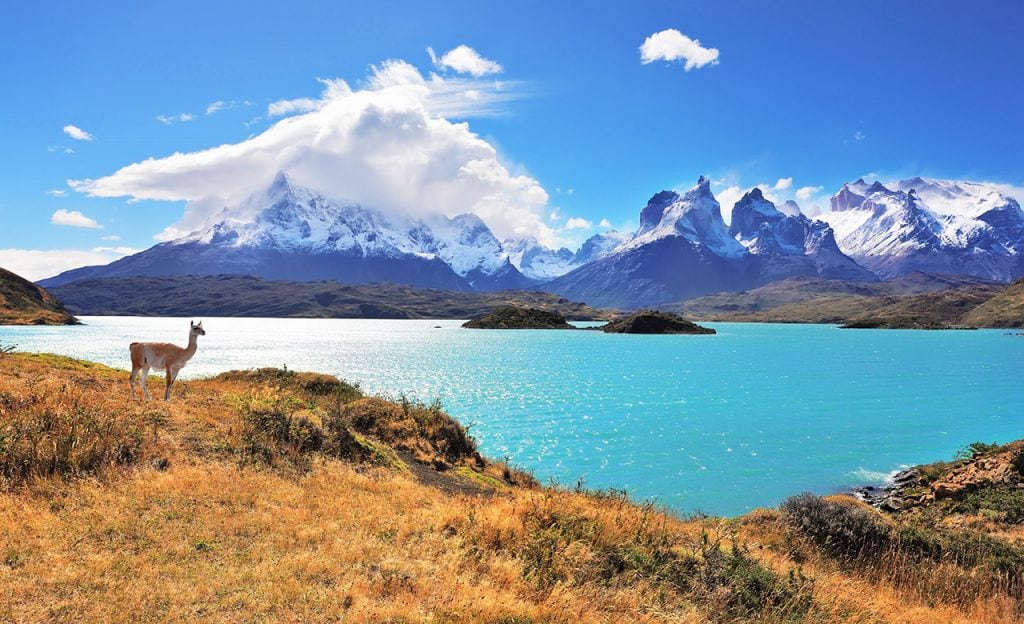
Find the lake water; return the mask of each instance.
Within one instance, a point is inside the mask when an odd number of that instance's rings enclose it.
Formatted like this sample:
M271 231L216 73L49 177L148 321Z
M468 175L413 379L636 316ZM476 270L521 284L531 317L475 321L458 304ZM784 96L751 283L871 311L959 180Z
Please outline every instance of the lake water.
M588 487L625 489L637 499L651 499L679 511L735 515L803 491L825 493L879 480L902 466L952 457L956 450L975 440L1002 442L1024 437L1024 338L1000 330L956 331L841 330L831 326L708 323L720 332L713 336L606 335L600 332L466 330L456 321L327 320L208 318L198 352L180 378L211 375L229 369L273 366L327 372L360 384L365 391L425 400L439 399L452 415L469 425L486 455L509 458L542 478L573 486L581 476ZM62 353L123 368L129 365L127 345L136 340L185 342L189 319L114 317L85 317L80 327L0 327L0 343L18 343L18 350Z

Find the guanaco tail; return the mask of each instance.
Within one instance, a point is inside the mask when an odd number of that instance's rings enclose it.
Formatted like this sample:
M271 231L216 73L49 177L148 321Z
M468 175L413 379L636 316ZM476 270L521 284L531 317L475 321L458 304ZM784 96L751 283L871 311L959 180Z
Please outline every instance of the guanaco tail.
M201 321L197 324L190 321L190 328L188 346L184 348L168 343L132 342L129 347L132 365L130 380L131 398L135 400L135 381L138 376L146 400L150 399L146 384L146 379L151 368L165 371L166 386L164 400L169 400L172 386L179 372L196 352L198 336L206 334Z

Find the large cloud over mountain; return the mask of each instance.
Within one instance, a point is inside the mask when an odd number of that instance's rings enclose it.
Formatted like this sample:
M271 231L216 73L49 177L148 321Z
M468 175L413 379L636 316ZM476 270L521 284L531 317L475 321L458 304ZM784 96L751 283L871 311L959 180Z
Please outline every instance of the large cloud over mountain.
M389 61L375 68L364 86L354 90L342 80L327 80L321 98L300 109L309 111L279 120L265 131L240 142L189 153L177 153L128 165L108 176L97 179L69 182L75 190L102 197L130 196L137 199L188 200L185 216L158 237L172 238L194 230L226 204L232 204L269 184L277 171L286 171L297 183L336 198L415 216L472 212L483 218L499 237L534 236L545 243L556 243L557 235L544 221L548 195L535 178L510 172L493 147L470 130L468 123L449 120L498 113L501 103L516 96L517 84L465 78L424 77L405 61Z

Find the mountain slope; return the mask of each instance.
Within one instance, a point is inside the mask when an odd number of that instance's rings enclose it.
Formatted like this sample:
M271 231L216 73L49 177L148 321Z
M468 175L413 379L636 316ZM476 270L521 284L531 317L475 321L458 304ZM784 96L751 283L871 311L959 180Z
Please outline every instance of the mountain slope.
M279 174L270 187L219 213L202 228L178 240L165 243L105 266L77 269L40 282L45 285L57 285L88 278L139 276L241 274L281 280L304 281L332 280L344 283L390 282L463 291L526 287L531 284L509 262L500 244L480 218L463 214L452 219L438 218L431 223L329 199L312 190L296 186L285 174Z
M865 281L876 281L877 277L841 252L836 243L832 229L825 222L809 219L792 206L788 206L785 214L763 196L760 188L754 188L743 196L733 207L729 232L759 260L759 283L767 283L795 276L814 276L826 279L838 279L858 282Z
M0 268L0 325L65 325L74 324L78 322L65 308L63 304L54 296L41 287L7 270Z
M840 249L879 276L887 278L914 271L967 275L1006 282L1024 273L1024 215L1017 201L984 184L918 178L896 181L890 188L878 182L869 185L861 179L844 185L831 201L832 211L819 216L835 230Z
M695 187L682 196L672 191L663 191L653 196L641 212L640 225L633 237L618 246L609 254L548 283L544 288L570 298L586 300L593 305L626 308L658 305L721 290L741 289L755 284L757 268L746 249L730 235L721 217L720 207L711 192L709 181L702 176Z

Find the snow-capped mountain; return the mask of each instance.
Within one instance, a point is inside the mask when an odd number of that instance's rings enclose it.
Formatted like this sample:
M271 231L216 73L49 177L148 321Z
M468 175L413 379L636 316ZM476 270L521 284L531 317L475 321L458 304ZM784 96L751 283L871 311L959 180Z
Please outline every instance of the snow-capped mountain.
M51 286L86 278L139 275L218 274L242 274L296 281L334 280L347 283L383 281L456 290L522 288L532 284L510 264L501 245L486 225L475 215L460 215L450 219L438 216L429 223L409 217L387 213L324 197L316 191L297 186L283 172L265 189L212 217L202 228L186 236L100 267L83 267L46 280Z
M604 233L594 235L586 240L576 252L564 247L557 249L545 247L532 238L505 241L503 245L512 264L520 270L526 277L540 281L547 281L561 276L579 267L594 261L606 255L629 238L614 229Z
M837 245L832 228L822 221L810 219L801 213L798 206L790 200L781 209L765 198L760 188L754 188L743 196L733 207L729 232L759 261L758 280L763 283L799 276L806 276L853 281L874 281L878 278L841 251Z
M831 200L832 211L818 217L832 225L840 249L882 278L888 278L914 271L968 275L1007 282L1024 273L1024 215L1016 199L1008 197L989 185L969 182L927 179L918 177L897 181L887 186L879 182L868 184L862 179L844 185Z
M593 305L629 308L673 302L714 292L747 288L756 283L756 263L748 250L730 235L721 215L719 204L711 192L709 181L702 176L696 186L682 196L670 190L655 194L640 212L640 225L634 235L603 257L579 268L547 284L545 288L568 297L588 301Z

